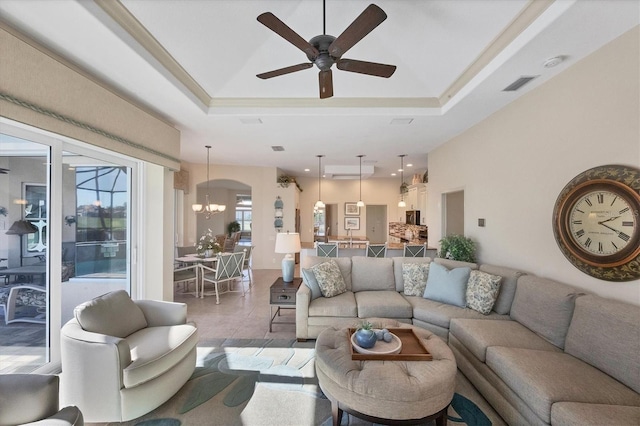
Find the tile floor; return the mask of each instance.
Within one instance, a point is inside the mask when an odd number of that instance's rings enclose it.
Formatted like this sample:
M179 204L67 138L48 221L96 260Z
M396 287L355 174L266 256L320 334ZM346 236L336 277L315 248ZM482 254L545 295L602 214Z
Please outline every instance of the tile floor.
M273 331L269 332L270 309L269 300L270 295L269 291L271 284L282 274L278 268L273 270L254 270L253 275L253 287L243 296L239 293L228 293L220 296L220 304L216 305L214 296L197 299L191 294L184 294L178 288L174 294L174 301L188 304L188 319L198 324L199 340L204 341L219 338L260 338L291 339L295 338L295 324L273 324ZM0 315L0 373L23 372L30 372L44 363L45 357L44 343L45 339L45 327L39 324L15 323L5 326L4 318ZM295 321L295 310L281 310L283 317L275 321ZM247 289L249 284L246 279L244 284Z

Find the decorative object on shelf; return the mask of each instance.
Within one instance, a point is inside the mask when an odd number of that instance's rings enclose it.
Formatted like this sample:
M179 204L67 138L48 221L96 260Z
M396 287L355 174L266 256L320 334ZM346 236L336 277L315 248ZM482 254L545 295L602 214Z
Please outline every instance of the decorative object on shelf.
M359 216L360 212L360 209L357 203L349 202L345 202L345 215L352 215Z
M428 183L428 170L426 170L423 176L423 178L422 182L424 183Z
M294 274L295 260L293 254L301 252L301 247L300 238L298 233L278 233L276 236L275 253L286 254L282 261L282 276L284 282L292 282Z
M32 223L26 220L19 220L14 222L10 228L6 232L7 235L18 235L20 238L20 265L22 268L23 264L22 247L23 235L32 234L38 232L38 228Z
M367 321L364 321L358 325L355 334L354 332L355 340L356 344L362 348L367 349L372 348L378 340L375 332L371 323Z
M412 179L412 183L413 185L417 184L422 183L422 179L423 179L421 174L417 173L413 175Z
M556 241L563 254L576 268L589 275L604 280L617 282L634 280L640 278L640 169L617 165L605 165L592 168L581 173L571 180L560 193L556 201L553 213L553 230Z
M319 165L318 168L318 195L319 193L318 200L314 205L314 209L321 209L325 207L325 203L321 201L321 185L322 173L321 160L324 155L317 155Z
M347 230L360 230L360 218L358 217L345 217L344 220L344 229Z
M406 155L404 154L399 155L399 156L401 160L401 165L399 170L398 170L401 174L401 181L400 190L401 198L397 206L402 208L406 207L406 203L404 199L404 195L408 190L407 184L404 181L404 169L403 160Z
M206 144L207 152L207 188L205 196L205 204L192 204L192 210L196 213L202 213L205 215L205 219L209 219L211 215L222 212L226 210L226 205L210 203L209 198L209 173L210 165L209 158L211 146Z
M218 243L216 238L211 229L208 229L206 233L201 236L196 245L196 249L198 253L207 257L212 257L218 253L222 251L222 246Z
M469 238L459 235L449 235L440 240L441 247L438 257L454 260L475 263L475 249L476 251L475 243Z
M288 188L288 186L292 183L296 185L297 189L301 192L303 192L302 188L296 180L295 177L286 175L280 175L277 180L278 183L281 188Z
M362 199L362 157L365 156L361 154L356 156L359 157L359 201L357 202L357 206L358 208L366 206Z
M275 203L274 202L275 214L274 227L279 231L282 229L283 225L283 210L284 204L280 196L277 196Z

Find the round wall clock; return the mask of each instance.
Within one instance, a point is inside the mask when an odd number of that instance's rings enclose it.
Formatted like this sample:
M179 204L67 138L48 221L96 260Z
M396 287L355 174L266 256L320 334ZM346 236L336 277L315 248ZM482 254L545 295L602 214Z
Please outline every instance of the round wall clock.
M553 214L553 227L555 239L566 258L582 272L606 281L628 281L640 278L640 169L616 165L607 165L593 168L581 173L569 182L560 193L556 201Z

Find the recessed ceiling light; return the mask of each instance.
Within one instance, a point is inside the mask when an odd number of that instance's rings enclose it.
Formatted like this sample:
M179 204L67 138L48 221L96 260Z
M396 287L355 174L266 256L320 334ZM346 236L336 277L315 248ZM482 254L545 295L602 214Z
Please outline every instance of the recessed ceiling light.
M310 169L309 168L305 168L304 171L306 172L310 172Z
M394 118L396 119L392 119L390 123L391 124L395 125L396 124L402 125L406 125L410 124L413 120L413 118Z
M259 118L240 118L241 123L244 124L262 124L262 120Z
M391 173L391 176L396 176L396 173Z
M409 167L413 167L413 164L410 163L405 166Z

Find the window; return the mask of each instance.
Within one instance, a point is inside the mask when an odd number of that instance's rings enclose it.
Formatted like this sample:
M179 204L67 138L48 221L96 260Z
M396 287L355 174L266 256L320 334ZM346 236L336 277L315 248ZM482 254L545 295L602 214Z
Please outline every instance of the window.
M239 207L236 211L236 220L240 225L242 232L251 232L251 210L240 210Z

